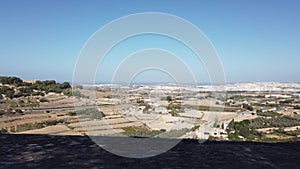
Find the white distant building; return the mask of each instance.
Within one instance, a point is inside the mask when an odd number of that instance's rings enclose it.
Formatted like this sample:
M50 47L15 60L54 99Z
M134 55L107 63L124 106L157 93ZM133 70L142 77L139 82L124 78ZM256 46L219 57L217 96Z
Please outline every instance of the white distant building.
M275 107L273 108L268 109L264 110L261 111L265 112L272 111L276 111L278 109Z
M156 112L154 113L168 114L168 110L164 107L156 107L154 111Z
M276 98L291 98L291 96L287 95L275 94L271 94L269 95L265 95L265 98L273 98L271 97Z
M292 95L300 98L300 94L294 94Z

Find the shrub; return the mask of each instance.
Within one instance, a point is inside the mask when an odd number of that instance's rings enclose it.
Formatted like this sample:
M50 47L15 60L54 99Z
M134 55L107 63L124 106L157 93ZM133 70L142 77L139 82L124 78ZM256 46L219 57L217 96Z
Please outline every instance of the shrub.
M4 110L0 110L0 116L4 115L5 113L5 111Z
M190 129L192 131L197 131L195 130L199 129L200 126L198 125L195 126Z
M19 114L22 114L24 112L20 109L16 109L15 112Z
M166 108L169 110L180 109L181 107L181 105L179 104L171 104L173 103L169 104Z
M5 84L19 86L23 85L23 82L20 78L16 77L0 77L0 83Z
M0 130L0 134L7 134L8 133L6 129L2 128Z
M257 112L257 115L259 116L272 117L278 116L282 115L276 112L270 111L266 112Z
M72 116L76 116L76 112L68 112L67 115Z
M295 107L294 105L294 109L300 109L300 105L296 105Z
M146 103L142 104L146 107L143 109L143 113L148 113L148 112L151 107L148 103Z
M250 125L251 127L259 129L260 128L277 127L291 127L300 125L300 121L298 119L288 116L281 116L277 117L267 118L262 118L262 117L251 120L251 124Z
M88 109L77 111L77 115L78 115L82 118L98 119L101 119L106 116L104 114L101 110L100 112L97 108L90 108Z
M14 96L15 93L13 89L7 86L0 86L0 94L2 95L3 94L7 97L11 99L15 97Z
M137 103L143 104L144 102L144 100L143 99L139 99L138 98Z
M158 130L149 130L145 128L141 127L131 126L132 127L127 127L121 128L125 131L122 134L133 137L153 137L162 133L164 131Z
M180 115L177 113L180 113L176 110L173 109L169 112L172 116L177 117Z
M186 128L182 128L184 129L176 130L171 130L167 132L164 132L158 135L158 137L165 138L177 138L182 136L188 132L190 130Z
M49 100L45 98L40 98L39 101L43 103L45 102L49 102Z
M253 111L253 107L252 106L247 104L243 104L242 106L245 110L246 109L250 111Z
M169 103L170 102L173 100L171 96L167 96L166 99Z
M228 138L229 140L240 141L241 139L237 136L239 136L238 133L234 132L235 133L228 133Z
M71 89L67 89L63 91L63 94L70 97L72 96L72 90Z

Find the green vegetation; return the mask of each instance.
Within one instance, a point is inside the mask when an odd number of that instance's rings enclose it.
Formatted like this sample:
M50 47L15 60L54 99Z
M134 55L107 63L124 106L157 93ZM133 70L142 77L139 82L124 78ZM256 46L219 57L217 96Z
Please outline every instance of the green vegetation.
M272 127L291 127L300 125L300 121L298 119L288 116L278 116L280 117L265 118L261 117L251 120L251 126L256 129Z
M196 125L189 130L191 131L197 131L195 130L199 129L200 126L198 125Z
M100 106L104 107L114 105L112 104L100 103L101 104L97 104L97 106Z
M0 92L1 96L2 94L11 99L14 97L14 93L15 93L13 89L7 86L0 86Z
M162 133L158 135L158 137L163 138L177 138L182 136L188 132L189 132L189 129L185 128L184 128L180 130L171 130L166 132L162 132ZM162 131L164 130L159 130Z
M19 78L17 77L0 77L0 83L3 84L18 86L26 86L29 84L24 82Z
M176 109L180 109L181 107L181 105L179 104L170 103L166 108L169 110Z
M57 117L61 117L66 115L65 114L57 114Z
M257 114L258 116L271 117L279 116L282 115L276 112L271 111L265 112L257 111Z
M68 82L58 83L56 81L52 80L41 81L37 81L34 83L29 83L23 82L21 78L15 77L0 77L0 83L4 85L0 87L0 95L4 94L3 95L10 99L23 97L32 96L44 96L46 92L47 93L52 92L58 93L62 93L62 92L67 95L70 96L70 92L71 88L70 84Z
M65 89L64 91L63 89L63 94L70 97L72 96L72 89Z
M167 97L162 97L161 100L165 100L169 102L173 101L172 97L170 96L165 96Z
M90 108L88 109L77 111L77 115L81 117L82 118L98 119L101 119L106 116L104 114L101 110L100 112L97 108Z
M70 116L76 116L76 112L68 112L67 115Z
M293 132L289 132L284 130L283 128L279 128L279 129L274 130L270 133L273 134L281 136L292 136L296 137L298 134L298 132L297 131Z
M294 109L300 109L300 105L296 105L295 107L294 105Z
M204 106L200 105L202 106L198 106L198 110L203 111L211 111L224 112L222 111L229 112L236 112L242 108L232 107L217 107L211 106L213 107L209 106Z
M21 109L17 109L16 108L15 113L19 114L23 114L23 111Z
M72 88L68 88L63 90L62 93L65 95L71 97L69 96L73 96L78 98L82 97L83 98L89 98L89 97L81 93L79 89L83 89L82 85L81 87L76 87L78 88L72 91Z
M169 103L170 102L173 100L171 96L167 96L166 99Z
M291 133L291 134L296 136L300 135L300 129L296 129L298 130L290 131L287 133Z
M291 127L300 125L300 121L298 119L288 116L271 116L268 118L261 117L251 120L244 120L240 122L234 122L234 120L233 120L229 123L227 131L229 140L240 140L239 136L243 136L246 140L251 141L255 140L260 141L274 141L274 138L273 140L266 137L264 133L260 132L259 133L256 129L264 128L268 128L277 127L281 129L273 131L273 134L280 135L292 136L296 136L297 134L298 133L286 132L281 128L286 127Z
M132 127L127 127L121 128L125 131L122 134L132 137L153 137L162 133L163 132L165 131L161 130L150 130L142 127L130 126Z
M0 110L0 116L4 115L5 113L5 111L4 110Z
M43 103L44 102L49 102L49 100L45 98L40 98L39 101Z
M80 90L75 90L72 92L71 90L71 94L70 93L68 90L66 94L68 95L74 95L72 96L79 98L81 97L84 98L88 98L90 97L86 96L79 91Z
M178 110L172 109L174 110L172 110L169 112L172 116L177 117L179 116L179 114Z
M51 92L58 93L62 93L63 91L71 88L70 84L68 82L60 83L55 82L57 81L51 80L48 80L44 81L37 81L31 85L31 88L36 90L45 91L47 93Z
M2 128L0 130L0 134L7 134L8 132L6 129Z
M8 107L12 109L14 109L18 107L35 107L39 106L39 102L35 100L30 100L28 97L27 100L23 101L25 100L21 100L21 99L17 101L11 100L8 102L6 103L8 103Z
M140 104L144 104L145 103L143 99L137 99L137 103Z
M246 109L250 111L253 111L254 110L252 106L247 104L243 104L242 106L245 110Z
M143 113L149 113L149 109L152 107L147 103L142 103L138 104L141 106L145 106L144 110L143 108Z
M181 108L181 105L179 104L170 103L166 108L170 111L169 112L171 115L176 117L179 116L179 112Z
M67 126L69 129L74 130L75 128L75 127L67 125Z
M232 133L228 133L228 139L231 140L237 141L241 141L240 137L239 139L239 134L236 132Z
M228 131L228 136L229 140L234 140L238 141L241 140L239 136L240 136L244 137L247 141L258 140L260 140L264 135L253 128L250 124L251 124L251 121L247 120L244 120L240 122L234 122L234 120L233 120L229 123L227 133Z
M294 102L294 99L288 99L280 101L279 102L280 105L285 105L290 104Z
M20 131L24 131L36 129L40 129L48 126L51 126L59 124L62 124L66 121L62 120L50 120L48 121L40 122L32 123L28 123L18 126L18 130L16 132Z

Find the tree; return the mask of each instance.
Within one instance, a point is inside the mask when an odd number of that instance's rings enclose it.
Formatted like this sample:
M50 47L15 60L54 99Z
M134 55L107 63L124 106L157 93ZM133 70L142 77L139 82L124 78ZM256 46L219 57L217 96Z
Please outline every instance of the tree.
M15 112L19 114L22 114L24 112L20 109L16 109Z
M47 80L43 82L42 83L47 86L50 85L55 85L56 83L56 81L52 80Z
M247 104L243 104L242 106L245 110L246 109L250 111L253 111L253 107L252 106Z
M137 103L142 104L144 104L145 103L143 99L137 99Z
M40 98L39 101L43 103L44 102L49 102L49 100L45 98Z
M7 86L0 86L0 94L3 94L7 97L11 99L14 97L14 93L15 93L13 89Z
M13 85L17 86L21 86L23 83L23 82L20 78L16 77L0 77L0 83L5 84Z
M71 85L67 82L62 82L64 83L60 84L60 89L67 89L71 88Z
M72 97L72 90L71 89L67 89L63 91L63 94L70 97L71 95Z
M234 130L234 128L235 124L233 123L235 123L233 118L228 125L228 130L230 131Z
M166 99L169 103L170 102L172 101L172 97L171 96L167 96Z
M294 105L294 109L300 109L300 105L296 105L295 107Z
M13 90L9 90L5 92L6 97L10 98L11 99L15 98L14 97L14 91Z

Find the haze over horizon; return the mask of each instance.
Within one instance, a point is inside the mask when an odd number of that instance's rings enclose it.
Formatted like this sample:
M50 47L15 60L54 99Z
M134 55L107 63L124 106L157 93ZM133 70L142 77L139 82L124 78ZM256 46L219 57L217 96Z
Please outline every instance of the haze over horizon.
M40 80L53 79L59 81L72 81L73 72L76 61L82 47L92 34L106 24L118 18L135 13L148 12L159 12L172 14L187 20L199 28L208 38L215 48L222 62L227 83L248 82L300 82L300 70L297 66L300 62L300 2L295 0L279 1L261 1L255 0L247 2L235 0L225 1L168 1L106 1L68 1L49 0L41 2L36 0L26 1L17 0L11 1L3 0L0 6L0 53L1 57L0 68L0 76L18 76L25 80ZM96 77L96 83L108 83L112 73L120 60L119 56L127 54L144 47L160 47L176 53L184 54L180 56L194 71L198 81L204 84L209 83L209 79L204 67L194 63L192 55L178 43L168 38L151 35L130 38L120 44L110 52L99 72ZM135 78L136 83L142 82L153 83L158 79L162 82L169 83L173 80L161 73L149 72Z

